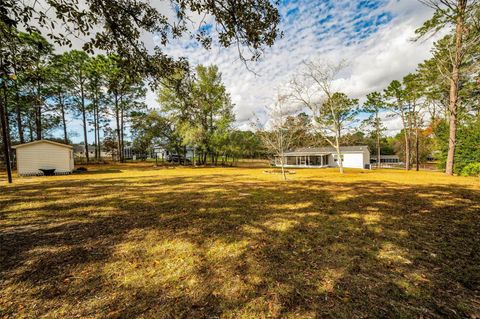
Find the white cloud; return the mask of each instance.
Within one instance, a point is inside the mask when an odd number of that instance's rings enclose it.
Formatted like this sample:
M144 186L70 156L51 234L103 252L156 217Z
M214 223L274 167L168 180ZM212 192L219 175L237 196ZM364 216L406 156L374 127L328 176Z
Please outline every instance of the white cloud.
M317 59L335 62L344 59L350 62L344 76L336 82L340 89L353 97L363 99L366 94L372 91L382 91L393 79L398 79L415 70L418 63L429 57L433 39L422 42L413 42L414 30L432 15L432 11L415 0L325 0L321 1L299 0L285 0L279 10L283 18L281 28L286 35L277 41L273 47L267 49L261 61L249 65L257 74L251 73L239 59L236 48L222 48L214 43L211 50L206 50L189 38L173 41L164 48L166 53L176 57L186 57L192 65L200 64L215 64L219 66L225 83L234 103L238 128L248 129L254 113L263 120L267 121L264 111L265 106L273 102L277 89L284 86L297 71L304 60ZM385 123L391 134L395 133L401 126L398 120L388 118ZM142 36L148 49L152 49L156 43L154 35L146 34ZM146 102L151 107L158 108L155 92L148 92ZM190 28L194 29L200 25L201 17L195 17ZM163 5L159 9L168 16L172 13L170 7ZM85 42L85 39L76 39L73 47L78 47ZM212 17L206 17L210 23Z
M281 27L285 33L284 38L278 40L275 45L267 50L261 61L249 65L259 76L249 71L238 58L236 48L224 48L214 45L211 50L206 50L197 45L192 45L189 39L173 42L166 48L166 52L178 57L183 56L188 58L192 65L199 64L217 64L222 72L224 81L232 97L239 127L245 128L254 113L258 112L273 101L276 89L288 82L298 69L303 60L316 59L335 61L345 58L349 63L345 78L339 79L337 83L345 93L360 99L370 92L376 90L383 90L393 79L398 79L415 70L417 64L429 57L432 40L421 42L413 42L414 32L432 13L429 8L422 5L416 0L402 0L378 1L379 6L359 7L360 1L291 1L279 8L283 18ZM386 124L398 129L398 123L390 121ZM154 99L149 99L149 106L156 106Z

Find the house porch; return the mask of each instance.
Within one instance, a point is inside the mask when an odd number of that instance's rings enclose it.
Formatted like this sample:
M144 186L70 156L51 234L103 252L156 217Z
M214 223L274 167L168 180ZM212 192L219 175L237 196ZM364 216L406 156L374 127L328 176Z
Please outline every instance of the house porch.
M313 167L317 168L322 167L329 167L329 154L322 155L299 155L291 156L293 155L284 156L284 167ZM275 159L275 166L281 166L281 158L277 156Z

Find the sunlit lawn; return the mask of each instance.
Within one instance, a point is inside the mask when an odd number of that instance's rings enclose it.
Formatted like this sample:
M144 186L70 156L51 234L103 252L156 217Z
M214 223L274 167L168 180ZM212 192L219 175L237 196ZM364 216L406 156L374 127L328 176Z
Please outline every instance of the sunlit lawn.
M391 171L349 171L342 177L334 170L299 170L284 183L278 175L264 174L262 168L196 168L154 169L151 164L92 168L86 174L54 177L19 178L11 187L0 181L0 317L93 318L318 318L439 317L478 318L480 314L480 179L447 176L440 173Z

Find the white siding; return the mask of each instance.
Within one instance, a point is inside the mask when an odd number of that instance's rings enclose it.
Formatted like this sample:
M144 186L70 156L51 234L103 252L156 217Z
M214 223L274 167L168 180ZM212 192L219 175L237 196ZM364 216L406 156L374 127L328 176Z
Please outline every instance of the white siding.
M367 146L364 146L357 150L352 150L341 152L343 160L343 167L348 168L352 168L365 169L366 165L370 164L370 152ZM335 151L331 151L331 153L327 155L328 159L328 167L338 167L338 162L336 159L337 156ZM318 154L305 152L300 153L292 153L288 156L296 157L313 156L318 156ZM306 165L298 165L290 163L289 167L306 167ZM324 167L323 165L318 167ZM278 165L276 160L276 165Z
M37 143L16 148L17 166L18 175L30 175L39 173L39 168L55 168L57 172L61 173L72 172L74 167L73 158L73 150L69 148L45 142L41 143Z
M342 154L344 158L343 165L346 168L364 168L364 156L363 152L359 152L361 153L344 153Z
M346 153L342 152L341 154L343 158L343 167L346 168L364 168L364 156L363 152L353 153ZM329 157L329 161L330 167L337 167L339 166L338 161L335 161L336 155L337 154L331 154Z

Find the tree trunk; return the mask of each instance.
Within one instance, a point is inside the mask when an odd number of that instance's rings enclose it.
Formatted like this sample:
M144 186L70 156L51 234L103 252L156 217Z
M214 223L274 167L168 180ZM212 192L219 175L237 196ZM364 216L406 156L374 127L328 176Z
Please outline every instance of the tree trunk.
M36 108L35 116L36 130L36 140L41 140L42 138L42 131L41 112L41 107L39 104Z
M100 119L99 118L100 116L99 112L99 108L97 104L97 117L95 125L96 125L97 135L97 140L98 142L97 147L97 151L99 160L101 160L101 146L100 131L100 127L99 123Z
M419 132L417 115L416 115L414 111L415 121L414 119L415 131L415 151L416 167L416 171L419 171L420 164L419 157Z
M339 171L342 175L344 173L342 157L341 158L340 145L340 131L338 131L335 138L336 138L336 142L335 146L337 154L337 162L339 166Z
M33 127L32 123L31 118L28 120L29 132L29 136L30 142L34 141L33 131Z
M19 137L20 142L22 145L25 141L24 136L24 129L22 123L21 113L20 106L20 97L18 85L18 80L17 78L14 82L15 96L15 104L16 116L17 126ZM13 69L16 75L17 74L18 74L17 62L16 58L18 54L18 53L15 46L13 48L13 53L12 57L13 63Z
M381 166L381 156L380 139L378 133L377 136L377 168L380 168Z
M118 159L121 163L123 160L123 155L121 152L121 145L120 126L120 115L118 101L118 95L119 94L115 93L115 99L114 97L115 103L115 114L116 124L117 130L116 128L117 134L117 147Z
M281 170L283 178L283 181L287 181L286 174L284 167L284 155L282 151L280 158Z
M187 151L187 147L188 146L184 145L182 151L183 151L183 157L181 156L179 158L179 164L184 165L182 166L186 166L186 159ZM178 155L182 155L182 154L178 154Z
M36 140L41 140L42 138L42 128L41 113L42 115L41 106L40 86L40 82L41 81L37 80L37 99L34 104L35 111L35 115L36 135Z
M2 135L2 139L4 150L4 156L5 164L7 171L7 175L8 183L12 183L12 173L10 163L10 149L8 131L8 127L6 119L7 117L3 102L0 99L0 115L1 127L0 127ZM5 88L5 81L3 84Z
M9 147L10 149L11 141L10 130L10 126L8 114L9 114L8 107L8 95L6 83L4 81L3 86L3 92L4 104L5 120L6 124L5 126L7 137L7 144Z
M409 135L407 132L407 128L405 128L404 136L405 142L405 170L410 170L410 142Z
M24 137L24 132L22 122L20 106L20 97L18 89L18 85L17 80L14 81L15 97L15 106L16 116L17 126L19 137L20 143L22 144L25 142Z
M377 168L380 168L381 166L381 158L380 139L380 125L378 115L378 111L376 114L376 133L377 141L376 139L377 153Z
M452 69L452 75L450 81L449 108L449 145L445 173L448 175L453 175L454 169L454 161L456 145L457 119L458 86L459 84L459 70L462 60L462 56L461 52L463 43L462 39L463 35L464 14L466 9L467 0L457 0L458 11L458 15L456 19L455 44L455 54Z
M337 157L337 162L339 166L339 172L342 174L344 174L343 163L342 159L342 155L340 151L340 147L338 147L340 146L336 147Z
M61 114L62 120L63 129L64 137L64 143L67 144L68 144L68 136L67 131L66 120L64 104L64 100L62 96L60 95L59 97Z
M97 120L97 114L96 105L96 101L94 98L93 105L93 117L94 135L94 145L95 159L98 163L98 148L97 131L97 124L96 126Z
M36 135L37 140L41 140L42 138L42 97L40 93L41 91L40 78L39 80L40 75L38 73L37 75L37 102L35 110L35 122L37 131L36 132L37 137ZM39 68L37 63L37 73Z
M194 168L196 165L196 160L195 158L196 154L195 149L195 145L193 148L193 152L192 163Z
M82 117L83 125L84 139L85 149L86 161L88 164L89 160L88 139L87 136L87 125L86 116L85 101L83 84L82 83L80 88L81 92L81 97Z
M122 156L121 157L121 162L123 163L125 162L124 151L124 109L122 101L122 99L121 97L120 104L120 138L121 136L120 143L120 148Z

